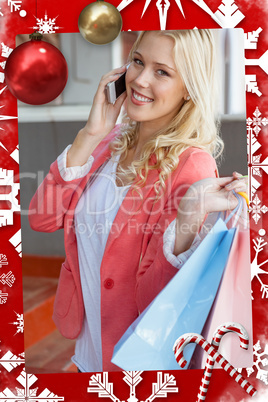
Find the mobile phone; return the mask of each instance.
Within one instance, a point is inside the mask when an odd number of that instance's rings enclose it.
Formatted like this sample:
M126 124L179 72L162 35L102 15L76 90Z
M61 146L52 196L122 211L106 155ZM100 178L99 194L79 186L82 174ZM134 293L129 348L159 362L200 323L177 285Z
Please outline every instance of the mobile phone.
M125 78L126 72L125 72L115 81L111 82L107 84L106 89L107 99L109 103L114 103L119 96L124 92L126 91Z

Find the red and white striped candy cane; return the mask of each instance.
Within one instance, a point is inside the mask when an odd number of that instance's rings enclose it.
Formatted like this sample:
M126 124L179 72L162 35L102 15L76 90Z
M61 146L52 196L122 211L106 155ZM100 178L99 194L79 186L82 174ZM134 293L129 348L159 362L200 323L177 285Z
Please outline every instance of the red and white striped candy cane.
M192 333L188 333L183 335L177 339L175 343L173 348L176 359L179 365L183 368L187 363L183 355L183 351L186 345L190 343L195 343L201 346L209 355L212 359L219 363L222 368L247 392L250 396L254 396L257 391L221 354L217 352L215 348L204 339L201 335Z
M240 324L231 322L228 322L218 327L215 332L211 343L214 347L217 352L223 335L229 332L237 333L240 339L240 347L244 349L248 349L249 339L247 332L244 327ZM215 360L209 356L207 359L205 368L196 402L200 402L205 400L210 381L214 366Z

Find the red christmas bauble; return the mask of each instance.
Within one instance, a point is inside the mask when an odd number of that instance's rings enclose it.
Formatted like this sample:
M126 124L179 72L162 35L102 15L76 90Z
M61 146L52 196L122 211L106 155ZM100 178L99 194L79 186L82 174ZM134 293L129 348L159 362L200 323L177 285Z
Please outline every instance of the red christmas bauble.
M31 41L22 44L15 48L8 58L5 68L5 81L10 91L16 98L25 103L35 105L39 105L47 103L55 99L63 90L67 82L68 74L68 69L66 61L61 52L54 46L41 40L32 39Z

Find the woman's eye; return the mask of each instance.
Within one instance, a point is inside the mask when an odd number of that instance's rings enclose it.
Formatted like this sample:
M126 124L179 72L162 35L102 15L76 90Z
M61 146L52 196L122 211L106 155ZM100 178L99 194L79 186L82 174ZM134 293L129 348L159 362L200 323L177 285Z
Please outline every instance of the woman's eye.
M133 60L135 64L142 65L143 65L142 61L140 59L134 58Z
M157 73L162 76L169 76L169 74L164 70L160 69L156 71L158 72Z

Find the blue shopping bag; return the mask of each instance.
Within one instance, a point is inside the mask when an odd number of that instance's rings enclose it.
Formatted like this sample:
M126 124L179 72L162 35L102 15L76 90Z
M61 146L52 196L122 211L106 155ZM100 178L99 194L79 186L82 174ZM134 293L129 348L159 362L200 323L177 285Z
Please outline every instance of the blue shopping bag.
M220 217L213 227L193 253L178 272L136 320L130 326L115 346L112 359L113 363L125 370L175 370L180 369L174 357L173 346L176 339L185 333L201 333L215 298L229 255L236 229L234 228L228 229L226 223L237 210L239 206L224 222ZM185 349L185 357L189 365L192 356L196 345L192 344Z

